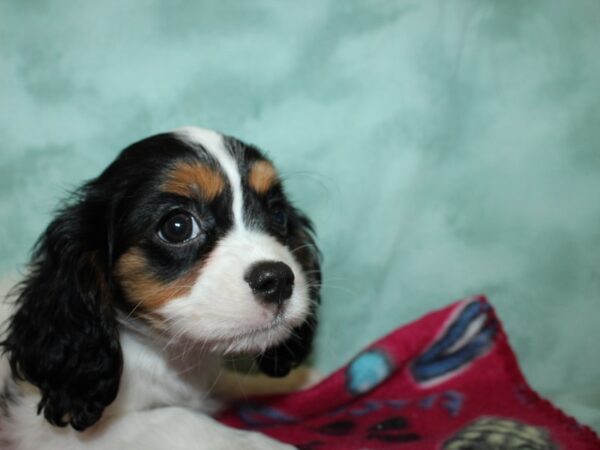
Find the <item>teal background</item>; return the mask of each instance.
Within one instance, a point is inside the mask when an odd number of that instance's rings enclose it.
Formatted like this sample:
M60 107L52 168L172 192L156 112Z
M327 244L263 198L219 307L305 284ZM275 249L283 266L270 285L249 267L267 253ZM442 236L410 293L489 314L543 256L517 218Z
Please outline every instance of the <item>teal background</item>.
M7 274L23 267L29 249L64 193L96 174L125 146L138 138L186 124L197 124L222 130L265 148L284 173L291 196L315 219L324 256L325 285L321 327L315 361L325 373L342 364L367 343L398 326L448 302L475 293L487 293L503 319L531 384L579 417L600 429L600 149L600 3L596 1L348 1L120 1L82 2L4 1L0 5L0 272Z

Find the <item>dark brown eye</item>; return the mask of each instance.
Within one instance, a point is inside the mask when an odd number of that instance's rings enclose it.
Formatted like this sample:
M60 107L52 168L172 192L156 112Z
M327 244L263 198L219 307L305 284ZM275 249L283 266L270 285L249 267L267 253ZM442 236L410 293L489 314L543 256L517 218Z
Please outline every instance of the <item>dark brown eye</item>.
M283 208L275 208L271 214L271 221L278 231L284 232L287 231L287 214Z
M186 212L178 212L167 217L163 222L158 231L158 236L163 240L170 243L182 243L190 240L198 236L200 230L197 222L193 216Z

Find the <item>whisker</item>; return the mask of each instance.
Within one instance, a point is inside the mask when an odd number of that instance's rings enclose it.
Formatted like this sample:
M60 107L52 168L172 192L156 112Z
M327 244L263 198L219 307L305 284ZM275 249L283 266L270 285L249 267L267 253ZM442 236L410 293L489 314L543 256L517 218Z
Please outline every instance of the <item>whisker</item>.
M311 247L316 249L316 245L311 243L306 243L303 245L301 245L292 249L291 248L291 253L294 254L299 251L305 248Z

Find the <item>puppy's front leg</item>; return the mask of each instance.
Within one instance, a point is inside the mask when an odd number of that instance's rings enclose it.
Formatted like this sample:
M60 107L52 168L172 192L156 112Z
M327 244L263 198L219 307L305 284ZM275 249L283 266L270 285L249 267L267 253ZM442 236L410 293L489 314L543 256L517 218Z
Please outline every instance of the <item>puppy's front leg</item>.
M290 450L294 447L278 442L261 433L239 430L228 427L203 414L179 407L165 407L141 412L133 412L117 418L107 418L109 423L104 424L90 440L98 445L94 449L110 449L179 450L189 449L206 450ZM91 448L87 442L85 448Z
M50 425L46 422L24 434L11 436L11 443L16 450L109 450L269 450L292 450L294 447L276 441L263 434L235 429L223 425L204 414L180 407L165 407L145 411L131 412L122 415L105 417L94 426L83 432L78 432L70 428L58 428ZM34 420L43 420L36 416Z

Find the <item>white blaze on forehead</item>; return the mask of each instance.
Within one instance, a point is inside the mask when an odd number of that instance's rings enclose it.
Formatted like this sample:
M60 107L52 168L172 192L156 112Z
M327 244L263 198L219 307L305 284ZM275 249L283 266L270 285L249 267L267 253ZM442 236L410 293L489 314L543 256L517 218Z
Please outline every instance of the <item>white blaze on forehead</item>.
M173 130L176 134L189 143L202 145L219 163L229 181L232 192L232 208L234 220L234 228L244 229L243 218L243 195L242 191L241 178L238 165L234 158L225 146L223 138L221 134L214 131L198 127L189 126Z

